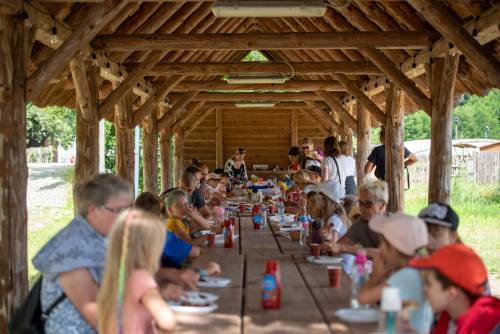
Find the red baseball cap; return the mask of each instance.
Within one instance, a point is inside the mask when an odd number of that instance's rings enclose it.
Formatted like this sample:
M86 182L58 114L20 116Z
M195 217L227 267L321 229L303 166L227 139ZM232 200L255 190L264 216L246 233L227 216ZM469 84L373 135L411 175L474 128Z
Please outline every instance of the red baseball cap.
M481 259L472 249L465 245L457 243L445 246L437 250L429 257L421 258L417 258L410 261L410 266L421 269L435 269L456 285L474 295L480 295L484 292L487 279L487 271L484 264Z

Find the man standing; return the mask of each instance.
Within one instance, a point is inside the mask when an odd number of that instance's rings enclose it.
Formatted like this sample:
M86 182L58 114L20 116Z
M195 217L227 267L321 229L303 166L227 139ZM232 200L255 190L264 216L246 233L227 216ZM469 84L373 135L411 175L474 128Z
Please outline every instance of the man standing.
M370 174L375 168L375 176L381 180L385 180L385 145L383 144L374 148L368 158L368 162L366 164L364 170L366 174ZM404 163L405 167L412 165L417 162L417 157L412 153L405 147L404 150ZM380 134L380 142L385 144L385 128L382 126Z

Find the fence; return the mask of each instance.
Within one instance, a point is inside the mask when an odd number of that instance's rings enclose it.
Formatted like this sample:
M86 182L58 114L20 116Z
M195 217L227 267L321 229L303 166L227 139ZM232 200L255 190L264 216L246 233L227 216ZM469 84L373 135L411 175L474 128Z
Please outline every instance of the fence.
M48 147L32 147L27 149L27 163L54 163L58 162L58 152L56 147L50 146Z

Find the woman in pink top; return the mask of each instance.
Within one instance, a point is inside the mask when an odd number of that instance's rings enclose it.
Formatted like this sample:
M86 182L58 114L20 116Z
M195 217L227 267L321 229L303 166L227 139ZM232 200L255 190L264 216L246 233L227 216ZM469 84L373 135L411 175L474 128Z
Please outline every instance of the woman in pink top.
M154 275L157 270L166 235L164 225L159 218L143 211L132 209L121 214L116 221L110 234L104 278L98 296L98 307L99 333L104 334L151 334L155 332L155 328L165 331L173 331L175 327L175 319L172 312L164 300L154 279Z

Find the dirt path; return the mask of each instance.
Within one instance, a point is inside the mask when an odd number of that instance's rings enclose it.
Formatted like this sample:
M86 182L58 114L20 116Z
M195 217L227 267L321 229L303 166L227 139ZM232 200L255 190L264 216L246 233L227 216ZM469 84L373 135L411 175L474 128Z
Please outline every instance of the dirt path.
M67 173L73 170L73 165L65 164L28 164L28 188L27 195L28 217L28 229L39 229L52 220L54 216L60 214L65 208L67 212L68 196L70 194L68 187L72 186L68 182L66 177Z

